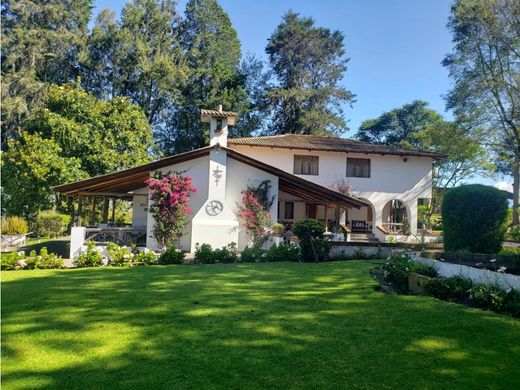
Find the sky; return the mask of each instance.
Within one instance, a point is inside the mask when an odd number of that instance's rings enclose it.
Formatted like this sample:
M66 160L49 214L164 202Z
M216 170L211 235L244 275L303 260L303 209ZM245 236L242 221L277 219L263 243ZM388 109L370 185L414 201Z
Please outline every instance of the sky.
M350 60L342 84L356 95L357 100L352 107L345 106L345 115L350 131L343 135L351 138L362 122L417 99L429 102L430 107L451 120L451 114L445 111L443 95L451 88L447 70L441 65L441 61L452 48L451 35L446 26L450 12L451 0L251 0L218 0L229 16L240 40L243 54L250 53L266 59L265 48L269 37L280 22L284 13L290 10L315 19L316 25L343 32L346 54ZM96 0L93 17L103 8L111 8L119 14L127 0ZM503 189L509 189L511 178L478 178L473 181L499 186ZM180 0L178 9L183 13L186 0Z

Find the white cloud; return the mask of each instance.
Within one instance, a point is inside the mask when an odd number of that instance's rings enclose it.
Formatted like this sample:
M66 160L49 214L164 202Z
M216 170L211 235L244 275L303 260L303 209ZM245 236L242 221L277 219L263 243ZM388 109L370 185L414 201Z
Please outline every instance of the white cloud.
M508 192L513 192L513 187L511 183L504 181L502 181L495 184L495 187L501 190L510 191Z

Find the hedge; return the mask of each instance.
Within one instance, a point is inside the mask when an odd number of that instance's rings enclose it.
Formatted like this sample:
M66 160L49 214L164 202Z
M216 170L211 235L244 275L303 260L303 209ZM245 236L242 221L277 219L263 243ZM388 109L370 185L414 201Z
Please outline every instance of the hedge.
M506 223L507 219L508 201L504 193L493 187L477 184L461 186L450 190L445 194L442 204L442 217L444 233L444 247L446 251L464 250L473 253L498 253L505 238L507 229Z

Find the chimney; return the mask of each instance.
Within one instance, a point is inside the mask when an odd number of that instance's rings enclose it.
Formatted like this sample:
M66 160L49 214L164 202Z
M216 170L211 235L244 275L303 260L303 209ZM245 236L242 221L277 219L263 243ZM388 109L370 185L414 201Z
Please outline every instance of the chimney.
M210 124L210 146L218 145L225 147L227 146L228 128L229 125L236 125L237 112L223 111L223 107L220 103L215 110L207 109L201 109L201 121Z

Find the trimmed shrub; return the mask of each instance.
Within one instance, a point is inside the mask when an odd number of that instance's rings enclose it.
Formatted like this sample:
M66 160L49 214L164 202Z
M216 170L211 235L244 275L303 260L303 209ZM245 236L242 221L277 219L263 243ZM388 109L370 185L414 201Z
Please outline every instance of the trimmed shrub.
M185 252L177 248L173 244L167 245L166 251L161 254L158 259L158 263L162 265L177 264L183 264L185 256Z
M271 246L269 250L266 250L265 261L270 262L286 261L297 262L301 261L301 253L300 249L297 245L291 244L280 244L279 246L275 245Z
M472 253L498 253L507 231L506 223L508 206L507 198L504 193L493 187L477 184L461 186L450 190L445 194L442 205L442 217L444 233L444 245L446 251L468 250Z
M442 278L436 278L427 283L425 286L426 291L436 298L449 301L467 302L469 300L473 283L470 279L465 278L461 276L452 276L454 277Z
M504 297L502 305L502 312L511 315L511 316L520 318L520 291L513 289L509 290Z
M27 234L29 230L28 231L28 226L27 222L23 218L15 216L11 216L6 218L2 218L1 223L1 234L8 235L16 235Z
M17 263L18 261L23 260L26 258L25 254L22 250L21 252L17 252L3 253L0 255L1 259L1 270L13 270L18 268Z
M36 255L36 251L31 251L29 257L25 259L26 264L24 269L55 269L62 268L64 264L63 259L59 256L53 253L48 253L47 248L45 247L41 247L39 255Z
M70 216L65 214L60 214L53 211L45 211L38 214L34 228L36 228L34 232L36 236L41 237L46 237L46 236L55 238L64 233L67 227L70 222Z
M477 284L472 287L470 291L470 303L477 307L491 310L495 311L500 312L502 308L505 294L506 293L496 286L491 285Z
M323 236L325 229L321 223L315 219L305 219L307 220L302 220L295 223L292 229L293 233L298 237L301 251L302 260L308 262L327 260L330 247L330 243L323 240Z
M212 249L211 245L207 244L203 244L199 245L197 242L194 257L197 261L208 264L211 264L219 262L222 263L232 263L238 261L238 254L237 247L236 243L231 243L219 249Z
M263 249L258 245L252 245L254 246L244 248L244 249L241 253L241 261L244 262L259 262L266 261L265 259L266 255L266 251Z
M78 258L74 260L74 265L79 268L86 267L97 267L103 265L101 254L97 250L94 242L91 241L87 243L87 250L81 254Z
M136 262L142 262L147 265L153 265L158 264L158 257L154 252L150 251L137 251L134 255L134 259L132 259ZM184 256L184 252L180 252L183 253Z
M408 291L408 274L411 272L418 273L430 277L437 277L438 273L434 267L415 262L408 253L401 253L399 254L395 254L388 258L386 263L381 267L384 271L384 278L395 290L404 292Z
M107 245L107 249L109 253L110 259L110 265L117 266L122 266L126 265L133 260L134 255L128 250L126 246L120 246L110 241Z

